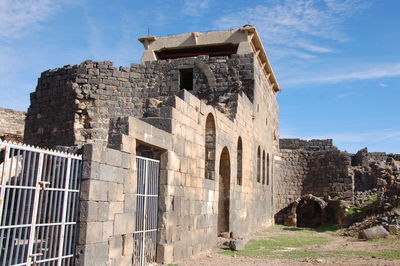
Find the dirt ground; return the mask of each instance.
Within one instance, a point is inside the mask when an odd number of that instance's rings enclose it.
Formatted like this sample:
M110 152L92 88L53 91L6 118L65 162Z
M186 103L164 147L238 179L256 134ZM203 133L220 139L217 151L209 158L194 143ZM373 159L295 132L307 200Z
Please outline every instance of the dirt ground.
M400 236L391 236L386 239L369 241L361 240L354 238L341 236L339 232L319 232L308 230L304 231L292 230L286 230L289 228L275 227L267 229L261 230L250 237L254 241L261 240L294 238L308 236L312 236L324 239L328 243L311 245L300 247L280 248L278 251L280 255L278 258L273 255L263 255L262 250L258 255L250 254L250 257L244 252L240 253L226 251L222 245L208 252L177 263L174 265L205 265L209 266L230 265L314 265L318 264L325 265L400 265ZM285 258L285 251L291 252L296 251L301 256ZM388 251L392 255L383 255ZM222 244L224 239L220 239Z

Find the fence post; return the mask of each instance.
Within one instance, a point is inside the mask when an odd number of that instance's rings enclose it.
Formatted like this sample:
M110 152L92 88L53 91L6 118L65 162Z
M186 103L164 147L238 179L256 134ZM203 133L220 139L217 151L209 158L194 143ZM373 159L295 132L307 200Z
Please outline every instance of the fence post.
M40 151L39 156L38 168L35 193L34 200L32 219L29 239L28 252L28 261L27 265L29 265L32 263L32 259L34 254L32 254L34 241L36 230L37 211L38 207L39 196L41 188L40 183L42 175L44 153Z
M1 183L0 198L0 225L2 222L3 208L4 204L4 200L6 189L5 185L7 180L6 175L8 171L8 166L7 168L8 162L8 160L10 152L10 147L8 146L6 146L5 154L3 163L2 171L3 172L0 172L2 179Z
M62 264L62 259L63 253L62 255L64 244L65 227L66 219L67 207L68 201L69 189L69 185L71 173L71 157L67 157L67 168L64 185L64 198L62 210L63 210L62 215L61 226L60 241L58 256L58 265L61 266Z

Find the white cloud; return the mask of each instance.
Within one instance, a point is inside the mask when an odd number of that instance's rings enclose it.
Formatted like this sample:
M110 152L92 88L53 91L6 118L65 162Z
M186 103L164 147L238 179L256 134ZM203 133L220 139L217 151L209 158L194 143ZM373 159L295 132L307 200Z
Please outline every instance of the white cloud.
M329 40L342 41L349 40L341 26L347 17L362 9L366 8L366 1L358 0L298 0L294 1L288 0L270 0L260 5L220 17L216 22L217 27L222 28L234 28L239 27L246 23L256 26L262 38L270 49L275 53L280 50L279 54L285 55L282 50L289 48L299 50L305 50L312 53L326 53L333 52L333 49L315 44L322 40ZM293 52L286 55L293 56Z
M373 67L367 69L365 68L361 70L357 71L344 71L336 74L331 71L328 73L314 73L306 78L297 78L290 80L286 80L285 84L292 87L295 85L305 84L324 83L336 83L348 81L363 80L376 79L380 78L395 77L400 77L400 61L399 63L371 64ZM357 69L354 66L353 69Z
M334 51L330 48L320 46L313 44L302 42L300 42L296 45L300 48L302 48L308 51L318 53L329 53Z
M200 16L205 10L209 8L209 6L210 0L184 0L184 2L182 12L187 15L192 16Z
M53 14L57 8L60 1L48 0L0 0L0 41L8 41L22 36L26 33L30 32L39 25L39 23L43 21Z
M388 85L384 83L379 83L378 85L382 87L388 87Z

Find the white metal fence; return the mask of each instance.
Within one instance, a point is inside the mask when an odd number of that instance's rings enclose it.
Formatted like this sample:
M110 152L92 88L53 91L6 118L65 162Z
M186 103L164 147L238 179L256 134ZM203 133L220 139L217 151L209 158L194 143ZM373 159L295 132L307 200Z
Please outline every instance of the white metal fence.
M155 262L156 258L156 246L158 225L157 221L158 209L159 179L159 161L147 158L136 156L137 168L137 188L136 223L136 231L134 235L134 252L133 265L147 265L148 263Z
M0 141L0 266L11 265L73 265L75 248L77 211L78 211L80 181L82 160L80 156L64 153L39 149L24 145L19 145Z

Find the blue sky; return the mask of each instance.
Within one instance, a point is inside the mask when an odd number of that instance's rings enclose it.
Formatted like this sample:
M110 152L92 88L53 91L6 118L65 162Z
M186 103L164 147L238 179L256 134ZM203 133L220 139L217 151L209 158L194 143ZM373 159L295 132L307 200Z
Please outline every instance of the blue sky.
M352 152L367 146L370 151L400 152L400 0L278 0L231 1L203 0L151 0L145 1L123 0L106 1L98 0L0 0L0 106L24 111L29 105L29 93L34 91L40 73L45 70L69 64L77 64L86 59L113 61L116 66L128 66L133 62L139 62L143 49L137 38L149 34L163 36L182 33L235 28L248 23L257 27L282 90L278 97L280 105L280 127L281 137L317 138L332 138L339 148Z

